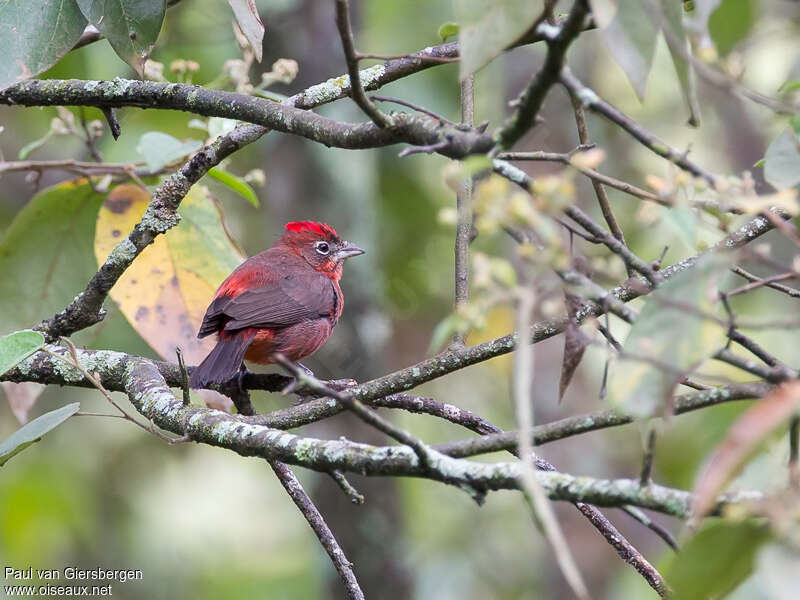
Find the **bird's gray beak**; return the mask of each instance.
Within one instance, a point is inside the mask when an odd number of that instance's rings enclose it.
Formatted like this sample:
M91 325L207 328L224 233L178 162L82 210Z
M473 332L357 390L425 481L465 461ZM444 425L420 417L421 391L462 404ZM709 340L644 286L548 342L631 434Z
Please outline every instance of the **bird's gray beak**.
M363 254L366 252L356 245L349 242L345 242L343 246L339 250L336 254L337 260L342 260Z

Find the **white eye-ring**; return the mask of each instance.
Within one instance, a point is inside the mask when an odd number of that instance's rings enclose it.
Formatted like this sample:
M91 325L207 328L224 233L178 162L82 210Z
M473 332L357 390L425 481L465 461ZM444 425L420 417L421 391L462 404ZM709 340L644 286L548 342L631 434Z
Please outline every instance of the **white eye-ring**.
M323 241L320 241L315 243L315 248L318 253L322 255L328 255L330 251L330 247L328 243Z

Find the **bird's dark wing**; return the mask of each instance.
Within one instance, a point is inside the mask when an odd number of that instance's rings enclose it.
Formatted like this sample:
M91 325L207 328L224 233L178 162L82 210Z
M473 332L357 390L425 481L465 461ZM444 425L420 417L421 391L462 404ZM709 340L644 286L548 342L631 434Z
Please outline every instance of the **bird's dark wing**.
M214 300L209 307L199 333L199 338L224 329L229 331L252 327L284 327L304 321L328 317L333 313L336 302L336 296L331 279L313 270L311 274L286 274L273 283L246 291L234 297L221 296Z

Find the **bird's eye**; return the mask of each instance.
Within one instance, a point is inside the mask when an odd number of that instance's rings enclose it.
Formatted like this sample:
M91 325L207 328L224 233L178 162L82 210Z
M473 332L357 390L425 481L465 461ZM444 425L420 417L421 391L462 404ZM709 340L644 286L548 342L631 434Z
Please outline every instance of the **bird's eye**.
M329 243L322 241L315 243L315 248L318 253L322 255L328 255L330 251Z

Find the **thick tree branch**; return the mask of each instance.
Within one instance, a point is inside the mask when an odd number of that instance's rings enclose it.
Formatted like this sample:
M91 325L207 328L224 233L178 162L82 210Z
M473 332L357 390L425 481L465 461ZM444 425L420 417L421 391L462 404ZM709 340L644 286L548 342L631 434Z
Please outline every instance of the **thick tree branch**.
M509 149L531 128L550 89L558 80L563 66L568 47L584 29L586 18L589 13L589 8L586 0L575 0L568 17L559 28L555 29L548 23L542 21L537 28L537 32L547 37L548 51L542 67L515 102L516 108L513 114L493 136L502 149Z
M100 381L121 383L132 403L143 416L163 429L199 442L227 448L246 456L258 456L325 472L334 470L371 475L426 477L463 488L478 496L492 489L518 489L519 467L517 463L475 463L445 456L443 450L457 454L471 451L438 446L427 466L422 464L414 451L406 446L379 447L342 440L320 440L298 436L254 422L255 417L246 417L192 405L187 406L172 394L157 365L150 361L116 352L78 350L77 355L84 370L99 373ZM540 473L536 474L551 499L608 506L631 504L685 518L691 505L689 493L654 485L642 490L636 480L598 480L574 477L560 473ZM48 383L56 383L55 378L68 385L87 385L82 372L44 352L40 352L22 362L15 370L18 376L36 381L35 370L47 363L52 371ZM517 445L512 431L461 442L468 445L490 442L498 450ZM691 395L698 404L719 402L732 399L732 391L718 390L714 396ZM750 493L722 500L733 502L755 497ZM507 436L513 442L503 445L494 436ZM50 351L66 354L67 349L53 346ZM628 418L615 415L619 425ZM533 434L535 443L541 429L537 427ZM590 424L584 431L599 427ZM751 389L750 393L758 393L759 389ZM679 401L679 413L684 406Z
M471 154L488 152L494 144L490 135L473 129L449 126L426 115L402 113L393 113L389 126L379 127L372 123L347 123L334 120L286 103L277 103L262 98L185 84L116 79L112 81L56 80L31 80L14 85L0 92L0 104L31 106L94 106L100 108L110 108L127 106L179 110L201 115L230 118L263 126L276 131L297 135L328 146L351 149L375 148L401 143L407 143L416 146L431 146L439 143L438 152L452 158L460 158Z
M131 362L126 371L126 390L131 401L140 412L158 426L181 436L185 435L197 442L230 449L244 456L256 456L325 472L336 470L372 476L404 476L423 477L456 486L479 498L489 490L502 489L520 489L520 463L480 463L437 455L424 466L412 449L404 446L378 447L341 440L322 440L304 437L262 426L244 423L232 415L216 410L183 405L169 390L156 367L146 360ZM601 506L633 505L651 509L685 519L689 516L692 498L688 492L654 485L642 488L637 481L628 479L606 480L570 476L562 473L537 471L535 477L551 499L585 502ZM762 494L755 492L743 492L718 498L716 514L724 505L760 499Z

